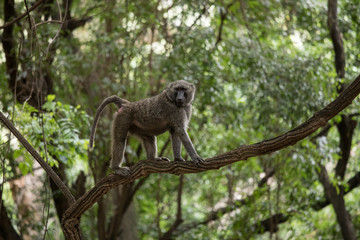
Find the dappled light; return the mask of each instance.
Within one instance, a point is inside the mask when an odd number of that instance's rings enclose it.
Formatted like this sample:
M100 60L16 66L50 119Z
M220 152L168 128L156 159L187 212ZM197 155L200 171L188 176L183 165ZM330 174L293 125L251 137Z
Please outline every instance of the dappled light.
M179 1L167 0L145 1L86 1L4 0L0 7L0 190L0 239L13 240L26 239L97 239L101 240L140 239L360 239L360 207L359 130L360 57L359 53L360 31L360 7L358 1L338 0L316 1L247 1L243 0L209 1Z

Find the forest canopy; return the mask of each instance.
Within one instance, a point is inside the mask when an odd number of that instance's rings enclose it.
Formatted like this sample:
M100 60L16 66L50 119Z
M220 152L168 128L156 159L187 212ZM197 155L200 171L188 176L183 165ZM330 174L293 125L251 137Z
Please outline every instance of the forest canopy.
M360 81L360 0L299 1L285 0L157 1L0 0L0 177L0 239L292 239L360 239L360 184L359 153L360 134L358 130ZM147 161L145 150L138 139L128 135L124 165L130 168L130 178L115 174L109 167L111 156L111 125L118 110L116 105L108 106L102 114L97 127L94 150L89 152L89 136L97 108L105 98L114 95L129 101L135 101L157 95L176 80L184 80L197 86L188 133L199 155L205 159L204 163L194 164L183 146L182 155L186 162L174 162L171 136L168 132L157 136L158 155L170 158L171 162Z

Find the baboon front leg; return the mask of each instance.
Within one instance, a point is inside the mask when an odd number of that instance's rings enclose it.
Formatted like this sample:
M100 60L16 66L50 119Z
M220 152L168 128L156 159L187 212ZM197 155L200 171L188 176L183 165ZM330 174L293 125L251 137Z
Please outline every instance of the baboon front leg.
M115 117L113 124L112 135L112 156L110 166L115 172L116 173L120 175L126 176L130 175L130 171L128 167L121 167L122 162L124 158L125 149L127 140L128 130L130 126L130 119L125 118L128 116L123 116L123 114L118 113Z
M172 146L173 150L174 161L185 161L181 156L181 142L180 138L174 133L171 133Z
M147 160L168 161L170 161L168 158L164 157L157 157L157 147L156 136L148 135L150 136L141 136L146 153L147 157Z
M197 153L186 130L184 129L178 129L178 131L176 131L176 135L179 137L187 152L190 156L194 163L198 164L204 161Z

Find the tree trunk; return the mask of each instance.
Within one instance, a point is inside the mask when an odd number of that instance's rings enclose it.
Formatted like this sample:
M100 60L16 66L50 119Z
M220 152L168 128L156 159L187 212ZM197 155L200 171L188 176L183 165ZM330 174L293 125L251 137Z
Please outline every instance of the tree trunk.
M4 202L1 202L0 217L0 240L20 240L22 239L18 233L14 229L10 219L8 216L7 211L4 205Z
M330 181L325 167L320 165L321 169L319 174L319 178L324 188L326 197L328 198L334 209L339 226L340 226L343 239L356 239L356 233L349 213L346 209L344 197L344 188L342 185L334 186ZM345 75L345 55L341 33L338 27L337 6L337 0L328 0L328 17L327 22L335 54L335 66L338 78L343 79ZM335 169L335 175L341 179L344 179L346 169L350 156L352 138L356 124L356 122L350 119L348 116L342 115L341 121L338 125L338 129L340 136L340 158ZM339 93L343 91L345 87L343 83L339 81L340 88L337 89Z
M344 194L344 187L340 185L335 186L330 182L326 168L323 166L321 166L321 170L319 174L319 178L324 188L326 197L328 198L334 209L336 215L337 221L340 227L343 239L350 240L356 240L356 235L350 215L345 207Z

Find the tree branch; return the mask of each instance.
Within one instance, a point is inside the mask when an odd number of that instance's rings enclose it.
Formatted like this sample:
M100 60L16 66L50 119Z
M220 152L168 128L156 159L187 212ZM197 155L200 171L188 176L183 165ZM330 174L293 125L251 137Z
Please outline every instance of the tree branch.
M337 221L340 227L341 233L344 239L351 240L356 240L356 233L353 223L352 225L351 217L349 213L346 208L344 197L344 187L340 185L336 187L331 182L325 166L321 165L320 166L319 179L322 184L324 189L325 195L331 204L333 208L336 215Z
M38 0L38 1L34 3L34 5L25 12L17 17L10 21L5 23L4 25L0 26L0 29L3 29L7 27L20 20L30 13L32 11L36 9L44 0Z
M347 183L349 187L345 189L344 194L344 196L360 185L360 172L357 172L354 176L347 181ZM330 203L329 199L324 199L326 200L320 201L312 205L312 208L317 211L325 207L330 204Z
M328 17L327 22L334 49L335 55L335 64L337 75L340 78L344 78L345 74L345 56L342 37L337 22L337 0L329 0L328 3Z
M278 225L288 220L290 215L288 214L281 213L277 213L273 215L266 219L261 221L260 224L256 224L255 223L254 228L258 230L259 233L262 233L268 231L272 233L274 233L278 231Z
M354 120L348 116L343 114L341 114L341 120L337 125L338 130L340 139L339 144L340 153L338 154L342 157L340 157L335 168L335 175L336 177L340 177L340 179L344 179L345 174L350 157L351 147L355 128L358 122Z
M234 1L228 4L223 8L224 7L220 7L220 24L217 39L215 45L216 47L222 40L222 33L224 24L229 11L229 9L235 2L235 0Z
M270 170L266 172L265 176L261 179L260 180L258 184L258 188L251 194L242 199L234 201L232 204L218 209L214 211L209 213L207 217L201 221L192 222L185 224L177 231L176 231L175 235L178 236L200 225L205 225L213 221L215 221L219 219L225 214L229 213L239 208L249 202L253 201L254 197L254 192L258 190L264 186L268 179L274 175L275 171L275 169L270 169Z
M290 219L290 218L293 214L294 210L286 213L277 213L273 215L268 218L261 221L260 224L261 228L257 230L258 233L262 233L271 230L268 227L267 223L272 221L272 229L275 233L278 229L278 225L285 222ZM360 172L357 172L352 178L348 180L349 188L344 192L344 196L360 185ZM318 211L328 206L330 203L328 199L320 201L316 203L311 205L310 207L314 209L316 211ZM301 208L305 208L310 206L305 206ZM274 220L276 220L276 224L274 224ZM258 226L255 227L258 228Z

